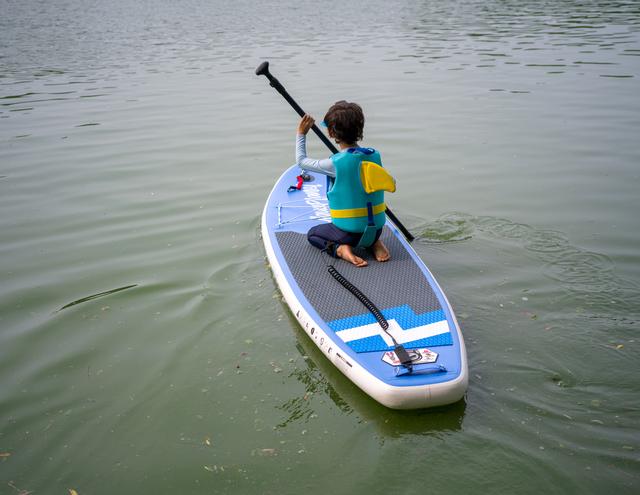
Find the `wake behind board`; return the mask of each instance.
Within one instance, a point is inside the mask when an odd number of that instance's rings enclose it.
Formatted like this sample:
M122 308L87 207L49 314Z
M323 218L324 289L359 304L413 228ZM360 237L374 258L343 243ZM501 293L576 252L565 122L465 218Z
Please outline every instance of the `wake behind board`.
M462 335L450 305L432 274L395 226L388 219L381 237L391 252L391 260L383 263L375 261L369 252L357 251L370 262L367 267L358 268L342 260L330 258L308 243L306 233L313 225L331 221L326 197L327 181L324 175L310 173L311 180L303 183L302 189L288 192L289 186L295 185L300 169L294 165L280 177L267 200L262 217L262 234L269 262L284 299L308 336L331 362L363 391L385 406L397 409L414 409L449 404L460 400L466 391L468 380L466 353ZM411 371L401 364L394 351L393 342L365 306L327 272L328 261L379 308L389 324L389 333L406 348L412 359Z

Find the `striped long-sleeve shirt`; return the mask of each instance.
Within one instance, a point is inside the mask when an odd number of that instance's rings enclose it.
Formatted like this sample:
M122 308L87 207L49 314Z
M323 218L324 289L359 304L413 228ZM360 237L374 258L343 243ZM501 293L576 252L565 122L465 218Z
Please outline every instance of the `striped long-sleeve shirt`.
M331 177L335 177L335 168L331 159L331 158L320 159L320 160L307 157L306 146L306 135L301 134L297 134L296 141L296 162L301 169L317 172Z

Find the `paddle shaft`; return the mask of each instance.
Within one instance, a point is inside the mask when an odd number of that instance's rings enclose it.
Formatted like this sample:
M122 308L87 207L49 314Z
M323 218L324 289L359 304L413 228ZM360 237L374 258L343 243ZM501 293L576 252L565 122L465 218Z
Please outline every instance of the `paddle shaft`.
M284 87L268 70L268 65L266 66L266 70L260 71L264 64L268 64L268 62L265 62L255 70L257 75L265 75L268 79L272 87L281 94L284 98L296 112L302 118L306 113L289 94ZM334 154L340 152L321 130L314 124L311 129L330 150Z
M256 75L265 75L274 89L280 93L301 118L307 113L297 104L297 103L286 90L282 84L269 72L269 61L264 61L255 71ZM415 238L387 206L386 209L386 214L400 230L409 242L413 241ZM314 124L311 129L329 149L334 154L338 153L339 151L321 130Z

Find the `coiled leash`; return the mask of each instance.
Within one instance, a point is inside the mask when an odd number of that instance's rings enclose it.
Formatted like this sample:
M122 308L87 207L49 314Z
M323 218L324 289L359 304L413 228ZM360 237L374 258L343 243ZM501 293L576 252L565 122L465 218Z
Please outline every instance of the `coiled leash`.
M391 339L394 345L394 352L400 361L402 366L407 369L410 374L413 370L412 360L406 349L396 341L392 334L388 331L389 325L382 313L371 300L337 270L333 264L326 263L328 271L332 276L336 280L351 293L369 310L380 325L383 330ZM327 256L329 250L336 248L335 243L329 242L325 248L320 252Z

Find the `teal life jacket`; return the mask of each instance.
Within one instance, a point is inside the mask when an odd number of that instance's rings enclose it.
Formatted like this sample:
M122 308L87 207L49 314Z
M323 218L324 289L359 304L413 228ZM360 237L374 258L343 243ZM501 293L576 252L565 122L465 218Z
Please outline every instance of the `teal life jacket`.
M355 233L364 233L369 230L369 240L362 239L360 245L367 247L373 243L373 238L370 234L383 227L386 219L385 213L384 190L379 190L366 193L362 180L361 174L362 162L370 162L382 167L380 155L377 151L370 148L350 148L347 150L336 154L331 157L335 168L336 175L333 185L327 194L332 222L337 227L345 231Z

